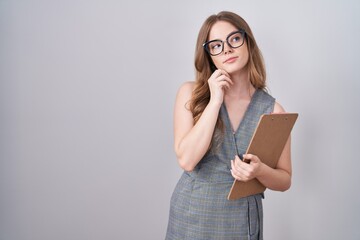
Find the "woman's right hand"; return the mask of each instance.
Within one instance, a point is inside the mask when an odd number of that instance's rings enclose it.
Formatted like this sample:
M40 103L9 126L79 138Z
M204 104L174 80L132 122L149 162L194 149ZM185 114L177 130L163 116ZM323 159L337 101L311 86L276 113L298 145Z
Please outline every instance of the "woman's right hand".
M223 102L224 96L224 92L227 87L228 90L233 83L229 75L226 71L221 69L216 69L213 73L208 80L209 87L210 91L210 102L213 102L217 104L222 104Z

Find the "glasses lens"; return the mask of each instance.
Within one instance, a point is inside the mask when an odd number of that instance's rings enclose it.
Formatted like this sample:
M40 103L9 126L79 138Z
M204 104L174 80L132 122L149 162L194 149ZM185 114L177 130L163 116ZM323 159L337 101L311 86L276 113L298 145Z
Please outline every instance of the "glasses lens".
M236 48L241 46L244 42L244 35L240 32L236 32L234 33L228 37L228 42L231 47Z
M221 53L222 51L223 46L221 45L223 44L222 41L212 41L208 43L207 43L206 47L208 51L211 55L217 55Z

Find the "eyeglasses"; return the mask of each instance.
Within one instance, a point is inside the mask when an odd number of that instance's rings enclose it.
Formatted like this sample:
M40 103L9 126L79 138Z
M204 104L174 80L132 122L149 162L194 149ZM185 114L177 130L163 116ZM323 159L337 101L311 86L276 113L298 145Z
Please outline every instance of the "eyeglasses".
M237 48L241 47L244 43L245 35L245 31L241 29L241 30L236 31L229 34L226 39L227 44L232 48ZM224 41L217 39L216 40L212 40L204 43L203 46L206 51L211 55L214 56L218 55L222 53L224 49Z

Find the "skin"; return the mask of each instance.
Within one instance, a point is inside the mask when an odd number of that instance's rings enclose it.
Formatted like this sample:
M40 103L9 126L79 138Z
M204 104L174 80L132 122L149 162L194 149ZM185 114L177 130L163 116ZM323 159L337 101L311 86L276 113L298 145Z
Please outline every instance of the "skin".
M249 104L255 89L250 82L246 66L249 57L246 42L241 47L233 49L226 42L224 45L224 50L221 54L211 57L217 69L208 80L210 92L210 100L198 122L194 125L193 117L187 106L194 88L194 82L187 82L182 85L179 90L176 99L174 114L174 147L180 167L187 171L192 171L206 153L212 138L220 108L222 103L226 105L233 131L237 129ZM250 161L250 163L244 163L237 155L231 160L231 174L237 180L246 182L252 179L256 178L265 186L273 190L282 191L289 189L291 182L291 166L290 137L281 156L275 169L269 167L265 164L256 155L248 154L242 156ZM218 39L225 41L227 36L232 32L238 30L231 24L224 21L218 21L213 25L209 34L209 40ZM282 106L276 102L274 108L274 113L281 113L285 112Z

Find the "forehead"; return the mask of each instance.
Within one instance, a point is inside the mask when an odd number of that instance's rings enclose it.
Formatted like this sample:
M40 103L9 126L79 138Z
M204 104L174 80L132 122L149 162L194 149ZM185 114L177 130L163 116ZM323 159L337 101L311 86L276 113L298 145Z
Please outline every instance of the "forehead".
M210 31L209 34L209 40L216 39L225 39L230 33L238 30L235 26L228 22L224 21L218 21L212 26Z

